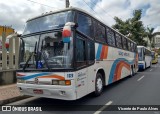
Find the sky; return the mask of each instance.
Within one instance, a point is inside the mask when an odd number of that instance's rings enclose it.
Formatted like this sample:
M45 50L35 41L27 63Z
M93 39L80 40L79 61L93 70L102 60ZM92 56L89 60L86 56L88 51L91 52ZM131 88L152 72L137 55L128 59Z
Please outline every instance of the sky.
M142 20L145 27L151 27L155 28L155 32L160 30L160 0L70 0L70 6L77 7L85 10L96 17L109 26L111 26L115 24L114 17L116 16L122 19L123 20L125 20L132 17L133 11L133 10L138 9L142 9L142 16L141 20ZM15 30L16 31L21 34L23 31L25 26L25 22L29 19L47 12L54 11L56 10L65 8L65 0L0 0L0 25L12 26Z

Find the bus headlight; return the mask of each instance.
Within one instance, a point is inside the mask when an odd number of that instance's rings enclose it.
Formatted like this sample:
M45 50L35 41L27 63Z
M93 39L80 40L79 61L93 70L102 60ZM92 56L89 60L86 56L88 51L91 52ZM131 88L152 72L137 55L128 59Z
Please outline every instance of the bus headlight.
M65 81L59 81L59 85L65 85Z
M19 79L17 79L17 83L25 83L25 80Z
M52 85L71 85L71 80L52 80Z
M59 85L59 84L58 80L52 80L52 85Z

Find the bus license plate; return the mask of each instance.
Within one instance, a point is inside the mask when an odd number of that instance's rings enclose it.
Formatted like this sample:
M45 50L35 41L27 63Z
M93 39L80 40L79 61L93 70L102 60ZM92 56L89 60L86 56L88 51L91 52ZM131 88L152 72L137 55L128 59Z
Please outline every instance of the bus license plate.
M36 94L43 94L43 90L35 89L32 91Z

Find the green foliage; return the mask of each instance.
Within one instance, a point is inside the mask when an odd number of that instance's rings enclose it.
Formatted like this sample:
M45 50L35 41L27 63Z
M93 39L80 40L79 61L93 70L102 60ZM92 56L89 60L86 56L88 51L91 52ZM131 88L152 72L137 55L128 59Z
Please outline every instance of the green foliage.
M138 45L142 45L147 46L147 43L143 38L147 36L147 34L145 30L145 28L141 20L142 10L135 10L133 13L133 17L126 20L127 21L122 21L120 18L116 17L114 18L116 22L116 24L112 26L113 28L118 30L118 31L134 41L137 42Z
M153 39L154 41L154 35L153 34L154 28L148 28L147 26L147 32L146 32L150 42L152 48L154 48L154 44L155 46Z

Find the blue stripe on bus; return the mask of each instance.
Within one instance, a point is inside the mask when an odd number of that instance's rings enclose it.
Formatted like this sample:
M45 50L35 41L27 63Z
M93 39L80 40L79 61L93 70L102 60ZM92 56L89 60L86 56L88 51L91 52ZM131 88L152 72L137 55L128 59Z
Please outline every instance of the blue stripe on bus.
M99 44L96 56L96 60L100 60L100 57L102 48L102 44Z
M115 60L112 66L109 77L108 84L111 84L113 81L116 68L117 64L121 61L124 61L128 63L129 64L133 64L134 60L130 62L126 59L124 58L119 58Z

